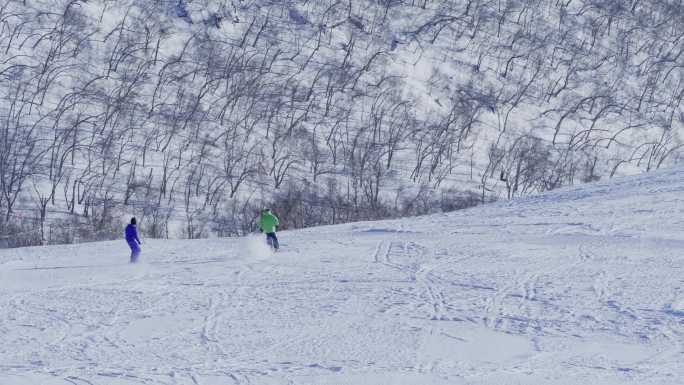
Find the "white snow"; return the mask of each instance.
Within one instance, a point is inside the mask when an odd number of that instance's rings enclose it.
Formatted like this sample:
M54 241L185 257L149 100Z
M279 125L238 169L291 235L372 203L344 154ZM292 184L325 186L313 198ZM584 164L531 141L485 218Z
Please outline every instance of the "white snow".
M671 170L580 187L450 214L372 223L360 223L279 233L283 250L272 254L252 238L181 241L144 240L141 265L129 265L124 241L0 251L0 385L139 384L678 384L684 374L684 170Z

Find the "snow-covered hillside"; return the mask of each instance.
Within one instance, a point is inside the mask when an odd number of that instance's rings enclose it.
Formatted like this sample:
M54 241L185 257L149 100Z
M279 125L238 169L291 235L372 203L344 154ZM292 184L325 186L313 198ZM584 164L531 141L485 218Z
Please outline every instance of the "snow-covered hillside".
M503 198L519 197L607 177L671 167L684 162L684 7L681 0L641 1L605 1L471 0L467 1L361 0L172 0L8 0L0 1L0 212L0 248L114 239L122 218L134 214L149 223L146 235L157 238L198 238L247 234L253 227L253 212L266 206L288 213L284 226L289 229L442 212Z
M281 233L284 250L276 255L264 254L255 238L144 242L144 265L128 265L124 241L0 251L0 383L4 385L132 384L679 384L684 373L684 170L677 169L553 192L540 196L448 214L382 222L349 224Z

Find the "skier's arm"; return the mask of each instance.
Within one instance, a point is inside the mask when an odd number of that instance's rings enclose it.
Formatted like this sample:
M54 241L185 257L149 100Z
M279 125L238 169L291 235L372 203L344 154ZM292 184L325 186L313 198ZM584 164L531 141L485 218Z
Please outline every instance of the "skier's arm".
M137 229L135 232L135 238L138 244L142 244L142 243L139 238L138 235Z

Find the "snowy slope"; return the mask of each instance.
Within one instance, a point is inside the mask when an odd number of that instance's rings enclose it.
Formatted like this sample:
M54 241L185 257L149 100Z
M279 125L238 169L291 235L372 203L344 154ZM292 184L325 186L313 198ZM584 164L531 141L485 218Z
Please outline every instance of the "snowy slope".
M252 228L252 213L260 207L291 208L296 196L300 216L290 215L283 228L301 228L303 223L335 223L446 211L451 206L467 206L497 198L528 195L613 175L633 174L684 163L684 8L681 1L511 0L488 1L268 0L8 0L0 2L0 119L5 122L0 131L0 247L68 243L115 238L121 217L135 215L148 223L147 234L162 237L199 238L222 235L243 235Z
M284 252L267 256L253 238L191 241L146 241L143 246L145 264L129 266L124 242L0 251L0 384L515 384L680 384L684 375L684 172L678 169L558 191L549 194L443 215L373 223L361 223L281 233Z

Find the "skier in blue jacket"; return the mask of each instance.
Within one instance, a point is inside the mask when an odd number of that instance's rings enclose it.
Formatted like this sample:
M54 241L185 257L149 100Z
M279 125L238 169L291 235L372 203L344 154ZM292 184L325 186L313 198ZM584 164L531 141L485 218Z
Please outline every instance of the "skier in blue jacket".
M136 219L137 218L133 217L130 222L125 229L125 238L128 244L131 249L130 263L136 263L140 254L141 250L140 246L141 242L139 239L136 226Z

